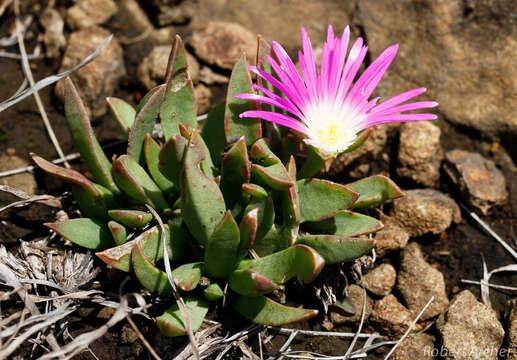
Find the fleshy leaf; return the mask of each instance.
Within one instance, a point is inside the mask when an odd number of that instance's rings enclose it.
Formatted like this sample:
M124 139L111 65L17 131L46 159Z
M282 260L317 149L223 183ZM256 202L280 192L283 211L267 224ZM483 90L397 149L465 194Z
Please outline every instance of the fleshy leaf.
M191 291L196 288L199 282L201 275L203 267L203 262L195 262L181 265L172 271L173 278L177 286L183 291Z
M239 249L240 239L239 227L233 218L230 211L227 211L224 217L214 230L212 235L208 240L205 252L205 269L208 275L217 278L223 278L228 276L235 268Z
M307 157L304 164L298 173L297 176L298 179L306 179L311 178L318 174L320 171L329 169L334 159L332 156L324 156L313 147L311 146L306 146L307 152Z
M140 164L144 164L145 160L144 146L144 142L148 134L152 134L152 132L162 104L165 91L165 85L160 85L151 90L142 100L138 108L135 120L129 134L127 153Z
M196 116L197 114L197 105L193 85L188 68L186 55L183 43L180 37L176 35L168 62L166 78L166 89L165 98L160 113L161 124L166 141L172 136L179 133L179 123L187 124L193 127L197 126Z
M163 335L170 337L183 336L187 334L185 329L182 315L177 304L174 304L169 308L160 316L156 319L157 325ZM187 311L190 321L190 326L193 331L197 331L200 327L208 311L209 307L208 303L200 299L193 297L185 297L184 299Z
M240 242L238 250L238 260L242 259L252 247L257 233L258 223L258 219L259 209L255 208L248 212L244 215L239 226L240 236Z
M320 179L306 179L297 181L297 192L300 209L300 214L301 222L310 221L320 221L333 216L340 210L348 208L358 199L359 195L343 185Z
M148 224L153 218L152 214L142 211L137 210L117 209L113 209L108 211L109 216L113 219L126 226L133 228L142 228Z
M242 192L235 190L241 188L243 184L249 182L251 175L251 165L248 159L248 154L246 144L244 138L242 138L237 141L223 157L221 163L221 176L220 187L224 197L227 209L234 209L235 204L243 202Z
M210 301L215 301L223 297L224 295L223 289L216 283L212 283L203 290L203 293L206 299Z
M114 242L110 231L104 222L95 219L85 218L78 218L54 223L45 223L44 225L50 228L64 238L80 246L90 249L104 249L113 246Z
M211 157L216 165L219 166L221 161L221 157L226 145L226 141L224 129L224 118L225 104L223 103L217 105L208 112L207 117L203 124L201 135L205 142L209 150Z
M112 115L116 121L120 129L127 138L129 136L129 132L135 120L136 115L136 111L133 106L129 104L123 100L115 97L109 97L105 100L107 100L108 106Z
M255 323L272 326L279 326L307 320L317 315L319 311L315 310L291 307L279 304L270 299L263 296L250 297L241 295L233 303L235 310L247 318Z
M359 197L351 207L351 209L368 207L368 206L380 204L386 201L395 199L404 196L404 194L401 190L392 180L385 176L381 175L374 175L346 185L346 187L360 194Z
M252 196L244 211L245 214L250 212L254 209L258 209L258 219L257 230L255 238L255 242L261 239L269 232L273 225L275 216L275 212L273 200L265 190L258 185L250 184L245 184L242 191Z
M201 161L200 165L200 169L202 170L204 174L211 178L216 178L218 169L217 170L211 158L209 150L202 137L198 135L198 141L202 146L204 150L205 158ZM181 135L188 140L190 140L191 135L194 129L190 126L180 122L179 127Z
M304 244L316 250L324 259L327 264L332 264L351 261L362 256L372 249L375 243L375 239L361 238L357 238L334 235L317 235L306 234L298 236L296 244Z
M296 226L300 223L301 219L300 207L299 202L299 197L298 193L299 191L297 182L295 182L293 186L290 187L282 193L282 199L283 221L284 225ZM289 175L292 180L296 180L296 166L295 161L293 156L291 156L287 168Z
M130 196L142 203L147 204L158 210L164 210L169 208L169 207L160 189L147 173L133 158L128 155L122 155L113 162L113 174L118 185Z
M298 232L298 228L296 227L294 228L290 226L279 226L274 223L267 233L263 238L256 237L253 248L259 256L264 256L269 255L287 248L293 244L296 239Z
M111 170L112 166L110 162L104 153L92 129L85 105L83 103L78 92L70 78L66 78L64 87L65 91L65 113L74 144L95 180L102 185L117 195L119 190L112 176Z
M274 189L279 190L285 190L294 185L294 180L292 180L284 166L280 160L269 148L263 138L254 143L250 150L250 157L253 162L251 168L253 179Z
M215 228L221 221L224 216L226 210L223 197L218 185L201 171L200 164L205 158L206 154L198 132L194 130L191 135L190 140L184 155L184 165L181 177L181 209L183 218L190 231L201 245L206 245Z
M125 227L121 224L115 221L111 220L107 224L110 231L113 237L114 242L118 245L121 245L127 242L127 232Z
M182 168L184 153L188 142L185 138L178 134L174 134L162 147L159 153L159 159L158 168L161 173L174 184L174 186L178 191L180 188L180 175Z
M383 224L378 220L372 217L366 215L345 210L341 210L333 217L317 223L305 223L304 227L312 232L322 233L332 235L348 236L352 237L377 232L383 228Z
M169 179L161 172L159 168L160 162L159 157L160 151L160 147L156 141L147 133L145 141L144 148L145 156L147 167L153 179L158 186L163 192L167 194L171 194L174 190L174 183Z
M256 109L253 101L249 100L235 98L235 95L245 93L253 93L252 82L244 54L235 65L232 72L228 86L226 101L224 120L224 126L227 142L230 143L244 136L248 146L252 144L262 136L261 123L259 119L241 118L238 116L245 111Z

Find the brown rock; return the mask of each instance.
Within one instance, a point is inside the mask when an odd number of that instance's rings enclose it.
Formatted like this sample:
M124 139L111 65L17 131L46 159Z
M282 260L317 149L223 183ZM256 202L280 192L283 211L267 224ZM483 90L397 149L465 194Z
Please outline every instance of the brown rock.
M195 32L189 42L198 57L209 64L217 66L221 68L231 70L244 52L247 56L248 62L253 63L256 55L256 50L257 44L256 35L237 23L219 22L210 22L202 32Z
M376 302L371 316L370 321L380 332L392 336L398 336L404 333L409 327L412 321L413 317L412 313L406 308L391 294Z
M26 172L2 178L1 184L10 186L11 187L25 192L30 194L34 194L37 191L38 187L33 174ZM22 158L11 151L0 154L0 163L2 170L15 169L31 165L28 161ZM8 192L0 191L0 204L5 205L12 202L21 200Z
M394 352L391 357L392 360L433 360L434 358L433 354L434 346L434 337L430 335L423 333L408 336L397 348Z
M511 303L511 308L508 317L507 325L508 337L507 336L508 342L508 352L506 360L517 360L517 300L513 300Z
M440 176L440 166L443 159L443 152L440 146L440 136L441 132L440 128L433 123L428 121L419 121L401 124L400 139L398 158L399 166L396 173L400 176L409 178L418 183L428 186L433 186L438 183Z
M433 295L434 299L419 319L426 320L438 315L447 309L449 302L447 297L444 278L442 273L433 267L424 260L420 247L417 243L412 242L402 251L401 256L400 268L398 275L397 288L403 296L405 302L410 310L416 315L421 311Z
M498 352L503 340L504 335L504 331L493 310L485 305L477 301L474 295L468 290L464 290L453 299L447 312L443 314L437 324L442 340L442 352L445 354L444 359L465 360L477 359L482 360L494 360L498 358Z
M200 82L201 82L208 85L219 84L224 84L228 83L229 79L228 77L221 74L216 73L210 68L206 66L203 66L200 71Z
M458 187L462 195L469 204L477 208L486 214L492 206L504 204L508 197L505 178L503 174L495 165L493 161L483 158L480 154L459 150L453 150L446 153L445 160L444 169L451 179Z
M117 12L118 8L116 3L112 0L78 0L75 5L67 9L66 20L69 27L74 30L81 29L105 23L112 16Z
M207 113L211 108L211 101L212 91L207 87L202 84L200 84L195 87L196 98L197 104L197 111L198 115Z
M514 19L515 9L515 0L470 0L426 1L400 0L367 0L358 2L357 20L363 25L368 38L368 43L373 59L389 46L396 43L400 44L399 53L379 87L379 96L388 97L415 87L426 86L429 90L425 98L440 102L439 110L449 121L474 128L486 134L491 135L517 131L517 118L514 114L514 103L508 100L517 97L517 68L514 60L517 56L517 24Z
M171 1L154 1L157 12L157 16L158 24L161 26L172 24L175 25L183 25L189 22L194 15L198 12L198 8L199 4L193 0L188 1L184 1L177 4L171 4Z
M46 52L46 56L50 58L58 58L60 55L60 50L66 46L66 40L63 33L64 23L63 19L58 11L52 8L46 8L40 16L39 20L45 31L43 35L43 41L45 45Z
M149 90L164 82L165 75L169 57L172 47L171 45L160 45L154 47L150 54L143 59L138 68L137 72L137 76L140 82ZM187 60L191 77L193 81L197 81L199 77L199 71L200 67L198 62L190 53L186 52Z
M122 49L117 39L113 38L106 48L101 52L97 58L87 65L74 72L71 76L76 86L82 94L82 98L85 103L91 110L93 117L98 117L104 114L107 110L106 97L113 95L114 91L118 84L119 80L125 73L125 69ZM80 30L71 34L69 40L67 48L65 52L59 72L67 70L74 66L95 50L111 33L99 27L91 27L91 28ZM55 91L57 96L62 100L64 95L63 82L58 82Z
M395 200L390 215L408 232L410 236L420 236L428 233L439 234L447 229L453 222L458 223L461 219L461 213L459 207L454 200L439 191L432 189L419 189L417 190L409 190L404 197Z
M406 230L398 224L394 218L385 215L381 215L381 220L384 225L384 228L376 233L375 234L375 248L377 256L381 257L389 253L403 248L406 246L410 236Z
M349 300L355 305L357 310L355 314L348 316L332 311L330 314L332 323L336 325L338 324L354 322L354 323L360 321L361 318L364 300L364 291L359 285L352 284L347 288ZM366 302L365 321L369 318L372 312L373 307L373 303L371 299L366 295Z
M370 271L361 279L361 283L367 290L376 295L381 296L385 296L389 294L393 288L395 284L397 275L395 268L390 264L385 263L378 266Z

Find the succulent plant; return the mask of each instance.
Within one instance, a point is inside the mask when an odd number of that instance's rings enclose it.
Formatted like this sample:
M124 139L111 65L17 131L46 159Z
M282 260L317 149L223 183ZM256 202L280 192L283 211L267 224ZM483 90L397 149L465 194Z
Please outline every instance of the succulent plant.
M292 133L284 133L271 124L266 124L268 137L263 139L261 120L238 117L241 113L257 106L253 101L236 98L237 93L253 92L250 74L244 56L233 68L225 104L212 109L201 127L197 123L195 95L181 39L176 37L170 57L164 84L157 86L145 95L136 109L121 99L111 98L107 100L113 116L128 139L127 153L110 162L98 143L79 93L70 79L65 80L65 111L73 140L93 180L74 170L62 168L34 155L33 160L44 171L71 183L73 194L85 216L46 225L64 238L80 246L98 251L96 255L110 267L126 272L133 272L144 287L162 297L173 297L173 290L165 272L157 265L166 252L173 268L172 276L184 299L193 330L198 329L211 303L224 296L223 289L228 285L232 293L226 294L237 312L259 324L279 325L312 318L318 310L284 306L265 296L295 276L304 284L316 278L324 265L354 260L372 249L375 240L362 236L380 230L383 226L378 220L353 210L375 205L402 195L400 189L387 177L376 175L345 185L310 177L323 167L325 160L309 152L305 169L297 173L295 156L300 144ZM186 332L178 305L174 304L155 320L166 336L181 336ZM260 41L257 64L268 71L264 55L269 50L264 41ZM164 143L160 145L151 135L158 118L163 129ZM258 257L250 259L250 248ZM208 281L199 282L205 276Z

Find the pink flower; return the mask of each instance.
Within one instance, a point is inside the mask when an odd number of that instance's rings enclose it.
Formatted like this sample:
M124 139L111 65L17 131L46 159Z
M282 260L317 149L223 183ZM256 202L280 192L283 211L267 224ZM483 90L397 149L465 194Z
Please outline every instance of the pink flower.
M438 103L431 101L405 103L409 100L425 92L426 88L418 88L404 92L378 104L378 98L369 99L393 60L397 52L398 45L390 46L354 81L368 51L361 38L357 39L347 54L350 33L349 26L346 27L341 38L334 36L333 28L329 25L327 39L323 46L320 69L318 70L310 40L305 29L302 29L303 52L299 50L300 73L284 49L276 42L271 43L278 62L269 55L266 56L278 78L271 75L254 66L249 66L250 70L271 84L283 93L284 98L254 83L253 88L264 94L240 94L235 97L273 105L288 112L288 115L276 112L258 110L246 111L240 117L258 118L282 125L303 134L305 143L311 145L326 155L335 155L346 150L356 141L358 133L372 126L383 123L428 120L436 119L436 115L428 113L410 114L402 113L408 111L436 107Z

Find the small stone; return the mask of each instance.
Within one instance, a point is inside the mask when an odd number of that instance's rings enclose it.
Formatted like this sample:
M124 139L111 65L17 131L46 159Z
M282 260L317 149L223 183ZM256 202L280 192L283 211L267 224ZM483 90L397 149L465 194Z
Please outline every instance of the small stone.
M200 82L201 82L207 85L221 84L225 84L228 83L229 79L228 77L221 74L216 73L210 68L206 66L203 66L200 71Z
M121 339L123 343L133 343L138 340L138 336L131 326L125 324L122 328Z
M165 78L169 56L173 45L160 45L154 47L150 54L143 59L138 68L137 72L137 76L140 82L149 90L158 85L163 83ZM190 54L186 52L187 61L191 77L193 81L197 81L199 77L199 64L195 58Z
M256 55L257 40L255 34L240 25L236 23L224 22L209 22L205 29L194 33L191 38L190 43L197 56L210 65L215 65L224 69L231 70L244 52L247 56L248 62L251 63Z
M461 213L459 207L454 200L439 191L432 189L419 189L406 191L406 196L395 200L390 215L394 217L399 224L406 229L410 236L421 236L428 233L439 234L447 229L453 222L457 223L461 221Z
M66 20L69 27L74 30L81 29L102 24L108 21L110 17L114 15L118 10L117 4L112 0L78 0L75 5L67 9Z
M434 358L433 354L434 346L434 337L430 335L423 333L408 336L404 341L401 342L390 358L393 360L433 360Z
M106 97L113 95L115 89L118 85L120 78L126 74L122 48L116 38L113 38L109 44L103 50L92 62L74 72L71 76L75 84L76 88L80 91L82 99L90 110L94 118L101 116L107 111ZM76 65L94 51L110 34L110 32L102 28L96 26L75 32L70 35L68 45L65 52L59 72L62 72L71 68ZM61 81L57 83L55 90L56 95L63 101L64 97L64 83Z
M442 273L426 262L418 244L412 241L401 253L401 261L398 276L397 287L409 309L416 315L421 311L433 295L434 299L419 319L426 320L438 315L447 309L449 302L447 296L444 278Z
M364 291L359 285L352 284L347 288L349 298L355 305L357 310L355 314L348 316L332 311L330 312L331 317L330 318L333 324L337 325L339 324L352 322L354 323L360 321L362 313L364 296ZM365 321L369 318L372 312L373 304L372 300L366 295L366 300Z
M99 319L103 319L108 320L112 317L115 312L115 309L110 307L103 307L98 313L96 317Z
M398 224L394 218L385 215L381 215L381 220L385 227L379 231L375 235L375 248L377 256L381 257L391 252L404 248L407 244L410 236L406 230Z
M507 324L508 332L508 352L506 360L517 360L517 300L513 300L511 303L511 308L508 317L507 321L508 325Z
M64 21L62 17L58 11L52 8L46 8L41 15L39 19L40 22L45 31L43 35L43 41L45 45L46 52L46 56L50 58L57 58L60 56L60 52L66 45L66 41L65 37L63 33L64 25Z
M200 114L204 114L208 112L211 108L211 101L212 91L207 87L202 84L200 84L195 87L196 98L197 104L197 113Z
M491 207L505 203L508 196L505 178L503 174L495 165L493 161L484 158L480 154L461 150L453 150L446 153L444 167L445 171L456 185L464 198L470 205L477 208L486 214Z
M154 1L158 13L157 17L158 23L161 26L172 24L175 25L184 25L188 23L191 19L198 11L198 4L193 1L184 1L177 4L169 4L168 2L160 1Z
M403 334L409 327L413 319L413 314L405 307L391 294L390 294L376 302L371 316L370 321L380 332L392 336L398 336Z
M504 331L493 310L482 303L477 301L476 297L468 290L464 290L457 295L452 301L447 311L442 315L437 323L438 329L442 338L442 346L441 353L445 354L444 359L451 360L468 360L472 359L485 360L496 360L498 357L498 352L503 341Z
M402 177L406 177L411 179L417 183L427 186L433 186L437 185L440 177L440 166L444 156L440 144L440 137L441 131L439 127L431 122L427 121L419 121L401 124L400 139L398 156L399 166L397 169L397 174Z
M381 296L385 296L389 294L393 288L396 282L397 273L394 267L390 264L382 264L370 271L361 279L361 283L367 290L376 295Z

